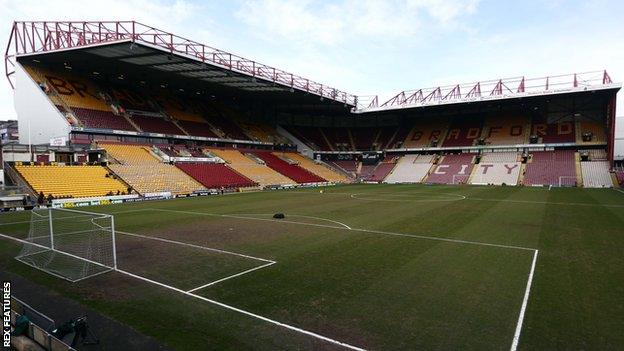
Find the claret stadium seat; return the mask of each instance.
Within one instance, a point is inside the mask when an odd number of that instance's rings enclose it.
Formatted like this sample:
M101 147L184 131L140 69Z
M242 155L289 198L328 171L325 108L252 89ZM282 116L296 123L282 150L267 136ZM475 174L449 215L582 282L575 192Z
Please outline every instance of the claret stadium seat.
M530 161L526 166L526 171L524 177L524 185L542 185L565 186L572 186L577 185L577 177L575 163L575 150L555 150L553 151L541 151L531 152L532 156Z
M467 183L473 167L474 158L477 154L469 153L464 153L460 154L451 154L444 156L426 179L425 183L454 184L463 184Z
M297 162L299 166L314 174L331 182L342 183L350 181L346 176L322 164L319 164L312 160L295 152L277 153L274 152L273 154L278 156L283 155Z
M327 180L295 164L291 164L283 160L269 151L253 151L253 154L264 161L266 165L287 177L294 180L298 183L309 183L326 182Z
M224 187L229 188L250 187L255 186L258 184L245 177L224 164L214 163L177 163L176 166L199 182L207 188L219 188Z
M208 151L216 155L228 163L227 165L239 173L262 186L279 185L292 185L297 183L297 182L268 167L267 165L259 163L248 157L238 150L230 149L225 149L209 148Z

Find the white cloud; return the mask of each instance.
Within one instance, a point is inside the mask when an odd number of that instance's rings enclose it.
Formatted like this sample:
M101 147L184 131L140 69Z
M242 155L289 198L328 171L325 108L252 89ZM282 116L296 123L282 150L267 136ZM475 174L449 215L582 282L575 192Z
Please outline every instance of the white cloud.
M395 40L419 40L431 33L422 30L425 25L432 29L440 29L453 26L453 21L466 14L474 13L478 0L465 1L453 0L449 1L429 0L394 0L390 1L368 0L346 0L325 5L308 0L296 1L272 0L249 0L244 2L236 16L250 27L256 35L266 40L290 40L292 45L357 45L361 42L373 41L390 43Z

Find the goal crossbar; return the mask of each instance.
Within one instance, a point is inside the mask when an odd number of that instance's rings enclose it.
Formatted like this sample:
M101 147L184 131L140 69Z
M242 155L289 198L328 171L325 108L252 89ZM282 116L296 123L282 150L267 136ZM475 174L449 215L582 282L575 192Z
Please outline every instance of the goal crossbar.
M115 242L114 217L112 215L68 209L52 208L32 210L28 237L24 240L19 239L23 244L22 250L15 258L21 262L67 280L74 282L117 269L117 262Z

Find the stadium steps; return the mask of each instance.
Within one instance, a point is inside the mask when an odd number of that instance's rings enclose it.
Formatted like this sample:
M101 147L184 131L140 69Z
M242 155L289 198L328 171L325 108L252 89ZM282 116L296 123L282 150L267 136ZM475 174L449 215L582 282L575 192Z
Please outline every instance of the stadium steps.
M267 166L287 177L294 180L298 183L320 183L327 182L327 180L319 176L296 164L291 164L288 162L277 156L270 151L253 151L253 154L264 161Z
M526 164L524 163L520 163L520 172L518 180L518 185L523 185L524 183L524 179L526 168Z
M176 119L169 116L170 121L175 125L186 135L191 135L187 130L182 127L182 126Z
M352 150L357 150L353 135L350 129L347 129L347 134L349 142L351 146Z
M323 163L318 163L311 159L294 152L288 152L283 154L287 158L297 162L299 166L316 175L329 181L339 183L337 182L343 183L348 182L349 178L342 173L335 170ZM280 153L274 153L273 154L279 157Z
M581 123L578 119L576 122L575 120L575 137L576 143L582 143L582 136Z
M138 131L140 132L144 132L143 131L130 117L127 113L123 113L121 114L120 114L124 119Z
M373 149L376 150L380 150L380 146L378 143L379 138L382 132L382 131L380 128L376 133L374 138L373 139L372 145L374 146Z
M622 187L619 183L618 177L616 172L612 172L610 173L611 177L611 180L614 187L614 188L621 187Z
M334 147L333 146L329 140L326 134L323 132L322 128L317 128L323 139L326 143L328 146L330 151L335 151Z
M466 182L466 184L473 184L473 179L476 175L477 172L481 170L481 167L479 167L480 162L479 164L474 164L474 165L470 174Z
M38 195L32 187L24 177L15 169L13 165L5 161L3 168L6 176L10 179L12 183L26 190L26 192L30 195L32 199L36 199Z
M297 183L295 181L287 177L265 165L264 162L260 163L253 159L245 155L238 150L232 149L224 149L208 148L207 150L227 162L230 167L241 174L264 187L264 186L279 185L292 185Z
M580 154L577 152L575 152L575 166L577 181L578 186L583 186L583 175L581 163L580 158Z

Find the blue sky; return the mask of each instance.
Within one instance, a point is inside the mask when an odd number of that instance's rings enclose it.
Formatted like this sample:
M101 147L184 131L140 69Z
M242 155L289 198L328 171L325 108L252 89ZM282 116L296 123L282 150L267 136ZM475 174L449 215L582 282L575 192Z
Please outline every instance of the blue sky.
M624 5L623 1L569 1L557 0L529 1L355 0L325 2L261 0L255 1L182 1L111 0L94 2L58 0L53 2L0 0L2 34L0 45L5 48L11 23L15 19L111 20L133 19L312 79L358 95L381 95L382 100L402 90L514 76L539 77L548 75L606 69L617 83L624 80L624 27L621 22ZM15 118L10 87L5 81L0 86L0 119ZM624 115L624 97L620 97L618 115Z

